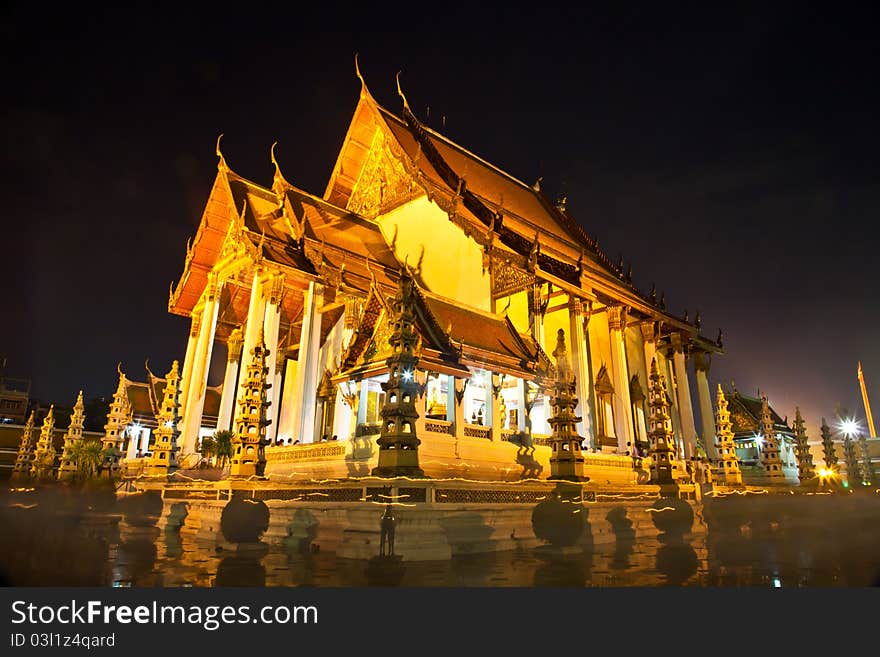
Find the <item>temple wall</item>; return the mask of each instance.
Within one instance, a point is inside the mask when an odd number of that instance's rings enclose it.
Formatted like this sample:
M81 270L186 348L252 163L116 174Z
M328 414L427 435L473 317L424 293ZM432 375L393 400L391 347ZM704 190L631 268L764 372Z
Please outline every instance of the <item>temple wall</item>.
M526 291L521 291L512 295L501 297L496 300L496 313L504 315L505 312L519 333L529 334L529 321L528 296Z
M466 236L459 227L452 223L446 213L426 197L422 196L381 216L378 220L383 235L401 262L406 260L431 292L486 311L491 311L490 278L488 271L484 271L482 249L476 242Z
M611 355L610 332L607 313L602 312L590 317L588 324L588 329L591 354L592 376L594 384L600 369L604 364L611 377L612 373L612 364Z
M569 312L567 306L570 297L566 294L552 298L548 307L549 309L555 306L564 305L564 307L551 312L546 313L544 317L544 343L542 346L547 354L551 356L556 347L557 339L557 333L559 329L564 330L566 347L570 355L572 347L570 329Z
M647 398L648 390L648 374L644 348L644 340L640 329L637 325L627 328L625 333L628 369L631 378L634 374L638 374L639 382Z

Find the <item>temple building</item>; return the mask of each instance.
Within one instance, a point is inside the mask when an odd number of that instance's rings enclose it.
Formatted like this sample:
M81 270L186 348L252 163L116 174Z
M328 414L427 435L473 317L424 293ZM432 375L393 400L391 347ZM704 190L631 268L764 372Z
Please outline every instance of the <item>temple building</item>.
M767 477L766 465L762 463L765 430L761 398L745 395L732 384L730 390L724 393L728 405L736 449L736 455L741 467L743 482L759 484L765 481ZM769 418L773 428L774 464L777 450L782 479L787 483L799 483L797 460L797 438L794 430L788 424L786 419L782 417L768 404Z
M683 462L705 444L710 458L716 458L714 412L707 378L712 355L723 353L720 342L700 335L700 323L667 312L664 298L638 289L621 263L613 263L586 230L557 202L424 125L410 110L404 97L400 117L378 105L361 78L360 96L324 194L312 194L287 182L271 149L275 173L269 186L250 181L232 171L217 143L218 170L194 239L188 245L181 275L170 291L168 310L190 321L180 380L180 454L183 467L207 431L230 429L249 394L248 361L260 341L265 339L265 476L292 478L364 476L378 470L381 450L393 444L405 449L404 425L387 426L387 395L416 393L401 416L417 438L418 462L397 458L388 473L407 466L430 477L457 476L499 480L550 476L552 402L557 378L552 354L563 331L571 377L574 426L565 431L582 438L583 475L597 481L637 481L638 460L649 451L649 371L652 361L664 381L674 452L670 476L685 477ZM404 272L407 277L407 331L412 331L414 367L394 371L402 341L398 302ZM214 348L226 348L222 386L212 390L207 380ZM161 394L152 378L145 388L152 407Z

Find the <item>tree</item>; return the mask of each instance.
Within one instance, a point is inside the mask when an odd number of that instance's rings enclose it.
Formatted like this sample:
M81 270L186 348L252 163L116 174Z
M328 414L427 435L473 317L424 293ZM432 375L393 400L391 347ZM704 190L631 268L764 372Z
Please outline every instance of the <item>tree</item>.
M213 438L215 445L215 454L219 461L220 468L225 467L227 460L231 458L233 454L233 446L232 444L233 432L229 430L218 430L213 434Z
M78 475L81 480L87 480L96 476L98 470L104 459L103 448L100 442L92 440L81 440L72 449L72 457L76 464Z
M212 436L207 436L202 439L200 447L200 451L204 459L210 463L211 459L216 453L217 444L215 440Z

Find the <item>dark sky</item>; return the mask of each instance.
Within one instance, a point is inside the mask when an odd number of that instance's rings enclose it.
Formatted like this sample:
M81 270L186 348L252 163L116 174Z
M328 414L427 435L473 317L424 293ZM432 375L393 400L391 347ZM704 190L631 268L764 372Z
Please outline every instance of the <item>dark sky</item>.
M494 8L478 14L465 3L446 3L421 16L418 9L371 5L364 16L252 6L224 10L219 3L199 12L144 4L100 13L81 4L57 11L37 3L11 3L3 13L2 286L0 353L8 356L7 375L31 377L33 396L70 405L81 387L89 397L113 392L117 360L136 378L146 357L161 374L184 351L189 321L166 313L168 287L181 273L187 237L195 233L216 170L215 139L223 131L223 153L236 173L270 185L269 145L278 140L277 156L288 181L321 196L358 97L354 52L375 98L396 112L401 107L392 82L398 69L410 104L424 122L460 143L529 183L541 175L549 195L567 194L569 210L616 260L619 253L632 262L636 284L647 290L656 281L673 313L701 311L705 335L724 329L726 354L714 360L709 382L731 382L752 395L760 387L783 416L800 404L814 440L820 415L831 418L838 402L864 417L855 374L859 358L880 411L880 311L876 302L880 196L876 15L813 11L795 3L746 12L731 9L554 11L534 2L529 14Z

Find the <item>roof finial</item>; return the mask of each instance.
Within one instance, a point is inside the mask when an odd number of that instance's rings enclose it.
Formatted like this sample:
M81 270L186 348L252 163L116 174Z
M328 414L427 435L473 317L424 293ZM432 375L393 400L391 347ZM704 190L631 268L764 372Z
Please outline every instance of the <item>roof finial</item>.
M539 176L535 183L533 184L532 189L537 192L541 191L541 183L543 179L543 176Z
M117 371L120 377L124 377L124 374L121 368L121 362L120 360L117 364Z
M702 328L701 327L701 317L699 309L698 311L697 309L696 314L694 320L694 326L698 329Z
M719 328L718 333L717 340L716 338L716 343L718 347L722 347L723 345L722 339L723 337L723 333L721 328Z
M406 98L401 88L400 81L400 77L401 71L398 71L396 75L396 81L397 89L398 93L403 101L405 109L409 110L409 106Z
M220 143L224 133L220 133L217 139L215 149L215 155L219 158L218 165L218 170L224 171L228 169L223 155L220 148Z
M355 68L356 76L361 83L362 87L362 92L366 87L365 81L361 73L359 68L358 57L359 53L355 53Z

